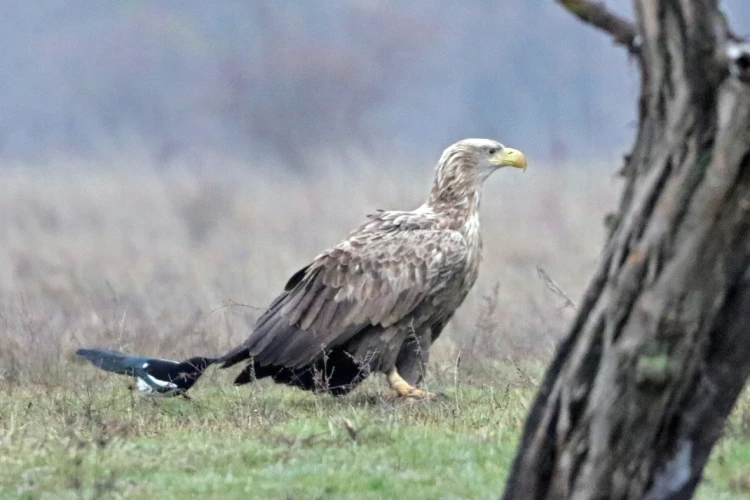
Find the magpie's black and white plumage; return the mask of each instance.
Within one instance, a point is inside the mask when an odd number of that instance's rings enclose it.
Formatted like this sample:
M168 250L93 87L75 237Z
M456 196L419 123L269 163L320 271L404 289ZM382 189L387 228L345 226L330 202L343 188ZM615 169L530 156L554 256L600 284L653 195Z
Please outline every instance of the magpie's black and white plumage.
M144 394L155 396L172 396L181 395L188 399L186 392L191 388L207 367L216 362L216 359L204 357L194 357L181 362L170 360L130 356L117 351L98 349L77 349L76 354L87 359L95 366L106 371L132 376L137 379L137 389Z

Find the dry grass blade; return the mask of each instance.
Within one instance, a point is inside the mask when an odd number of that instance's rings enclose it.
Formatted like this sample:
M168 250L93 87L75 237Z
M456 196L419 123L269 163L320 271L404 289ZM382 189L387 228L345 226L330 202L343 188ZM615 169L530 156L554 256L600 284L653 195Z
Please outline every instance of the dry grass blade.
M218 306L212 309L209 313L213 313L226 308L231 307L242 307L250 309L256 311L264 312L266 308L243 303L237 302L231 299L228 299Z
M343 422L343 423L352 441L356 442L357 441L357 437L358 431L354 425L349 419L345 418L344 417Z

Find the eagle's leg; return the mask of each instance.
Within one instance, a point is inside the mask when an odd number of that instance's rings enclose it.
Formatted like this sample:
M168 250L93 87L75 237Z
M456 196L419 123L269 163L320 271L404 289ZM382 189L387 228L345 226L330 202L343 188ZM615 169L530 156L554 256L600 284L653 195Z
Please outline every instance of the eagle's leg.
M395 365L398 372L405 381L414 386L419 386L424 378L425 373L429 357L429 353L432 341L432 333L430 329L423 329L419 335L413 329L401 346L398 353Z
M403 397L423 399L427 399L439 396L440 394L422 390L411 385L401 377L396 368L394 368L387 373L388 380L391 387L397 392L399 396Z

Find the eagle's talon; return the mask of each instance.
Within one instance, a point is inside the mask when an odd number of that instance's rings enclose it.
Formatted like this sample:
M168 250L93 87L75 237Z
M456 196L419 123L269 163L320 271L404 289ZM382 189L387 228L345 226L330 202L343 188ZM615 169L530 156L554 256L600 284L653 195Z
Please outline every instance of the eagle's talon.
M426 391L415 388L408 393L405 397L412 399L418 399L422 400L431 399L435 399L440 398L444 396L443 393Z
M387 374L389 383L399 396L409 399L433 399L442 396L442 394L423 390L413 386L403 379L395 368Z

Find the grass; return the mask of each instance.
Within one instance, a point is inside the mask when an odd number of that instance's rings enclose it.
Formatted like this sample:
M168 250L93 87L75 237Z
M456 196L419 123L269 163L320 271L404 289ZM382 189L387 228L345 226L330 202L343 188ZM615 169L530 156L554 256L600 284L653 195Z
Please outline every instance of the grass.
M0 499L62 498L296 498L498 498L514 453L525 414L531 401L538 372L506 366L494 373L492 383L447 387L443 400L410 402L394 398L377 379L347 397L315 396L295 389L264 383L229 391L225 373L212 372L193 391L193 402L176 398L154 401L129 392L122 377L84 373L85 367L75 367L73 375L88 383L67 390L3 385L0 391ZM724 438L717 445L697 497L714 500L750 497L750 398L745 397L734 413Z
M0 493L1 498L61 498L140 497L185 498L192 496L231 498L399 498L408 492L410 498L492 498L498 495L514 452L519 430L534 388L512 372L502 384L449 388L449 395L438 401L406 401L392 397L376 380L346 398L316 396L289 388L261 383L253 387L227 390L221 373L201 382L193 393L194 401L186 402L176 398L154 402L126 391L122 378L95 374L97 391L82 386L77 390L7 387L0 393L1 438ZM92 375L83 372L77 377L90 379Z
M382 380L374 377L349 396L337 399L264 383L236 389L230 384L234 370L210 370L191 392L194 401L144 399L128 391L126 378L100 372L72 355L80 346L122 349L132 353L183 359L196 354L217 355L244 339L260 312L292 273L323 249L341 239L374 208L414 208L423 201L430 183L430 162L415 170L370 162L298 176L237 166L219 170L177 165L161 171L123 164L104 168L62 164L41 174L24 168L4 169L0 192L0 499L72 498L498 498L534 391L551 352L573 316L572 308L546 288L536 269L538 264L575 301L583 292L604 240L603 216L616 205L616 189L608 172L532 165L526 175L501 172L485 186L482 215L485 252L479 282L431 352L429 387L447 392L447 398L428 402L407 402L391 398ZM698 498L750 498L750 398L743 397L713 455Z

